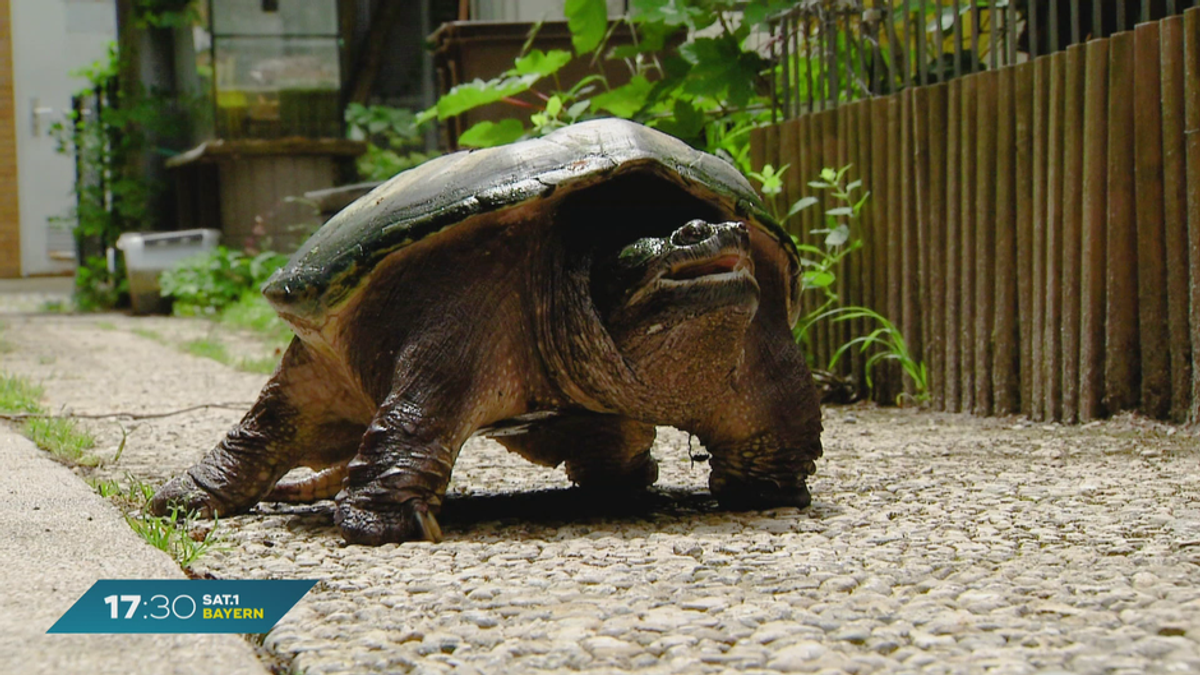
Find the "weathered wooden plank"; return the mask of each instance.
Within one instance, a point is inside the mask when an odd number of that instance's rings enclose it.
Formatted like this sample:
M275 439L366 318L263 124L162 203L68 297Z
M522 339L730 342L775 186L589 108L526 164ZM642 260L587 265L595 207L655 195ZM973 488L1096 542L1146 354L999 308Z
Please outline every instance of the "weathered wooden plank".
M788 167L783 176L783 189L781 196L778 213L785 214L792 203L801 197L803 190L803 177L799 169L799 161L801 150L799 135L799 119L786 120L780 124L779 138L781 147L779 168ZM786 229L793 234L799 233L793 221L784 223Z
M890 193L889 158L888 98L877 98L871 101L872 184L873 198L871 247L869 251L872 257L874 310L883 315L888 313L888 294L889 278L887 239ZM886 371L877 364L871 375L874 388L872 393L875 401L882 403L887 402Z
M861 194L872 193L865 204L859 218L859 231L863 241L863 248L859 253L859 273L863 306L870 308L875 306L874 284L875 284L871 233L873 224L875 204L873 179L872 134L872 107L870 99L864 99L857 103L858 111L857 118L858 130L857 161L859 174L863 182ZM866 382L865 356L855 348L856 357L863 365L857 384L859 396L865 398L868 394ZM862 332L868 328L867 323L864 319L858 330Z
M901 96L892 96L887 98L888 167L888 203L887 258L889 282L887 287L888 301L886 317L898 326L903 326L903 296L901 287L903 282L903 239L904 207L903 177L907 174L903 151ZM901 370L892 361L886 367L886 385L882 387L886 393L885 401L891 403L902 390Z
M1080 291L1081 269L1080 253L1083 207L1082 197L1083 181L1083 123L1084 116L1085 44L1076 44L1067 49L1064 84L1063 215L1061 240L1061 291L1060 326L1062 362L1062 420L1072 422L1078 421L1081 297Z
M931 180L932 165L929 122L932 91L928 86L914 89L912 113L916 199L915 219L917 240L918 290L917 312L921 336L921 360L927 365L925 397L930 397L928 369L935 358L930 347L933 313L934 315L931 270Z
M859 155L861 144L859 118L863 106L860 100L843 107L843 132L845 155L842 160L847 165L852 166L846 177L847 182L863 179L862 166ZM847 256L847 263L843 272L846 277L847 293L843 300L842 306L864 306L862 275L864 254L861 249ZM863 377L862 366L863 362L857 350L852 350L842 357L847 362L848 372L854 382L861 382ZM845 322L846 329L843 334L843 343L863 334L863 322L859 320ZM851 241L862 238L860 222L849 221Z
M1045 399L1046 417L1056 420L1062 419L1062 355L1061 322L1063 189L1065 130L1065 106L1066 52L1058 52L1050 56L1050 105L1047 179L1049 183L1047 197L1046 268L1044 339Z
M1015 167L1017 301L1019 341L1019 381L1020 413L1032 417L1033 350L1033 249L1033 135L1034 63L1027 62L1014 67Z
M1033 228L1031 246L1032 303L1033 325L1031 351L1033 362L1030 413L1034 419L1043 420L1047 415L1046 402L1045 336L1046 292L1046 239L1049 220L1048 176L1050 147L1049 143L1050 95L1050 57L1044 56L1034 61L1032 194Z
M1164 218L1168 304L1168 322L1171 380L1171 402L1170 417L1179 423L1186 420L1191 400L1193 356L1191 342L1189 310L1189 288L1187 209L1187 174L1184 126L1185 110L1183 17L1176 16L1161 22L1161 66L1162 132L1164 196Z
M995 216L997 135L997 71L986 71L975 76L976 84L976 166L974 235L975 247L974 286L974 397L973 412L978 415L991 415L993 411L993 383L991 373L993 354L992 332L995 313L994 305L996 248L995 236L996 220Z
M946 175L945 258L945 320L943 331L945 340L944 391L946 411L962 412L961 389L962 385L960 337L961 253L961 173L960 169L962 136L961 131L962 79L954 79L947 84L946 121Z
M1017 322L1018 312L1018 294L1017 277L1013 272L1017 266L1017 230L1015 176L1016 131L1015 74L1013 67L997 70L996 129L995 175L994 261L990 271L994 280L994 307L992 381L994 413L1000 415L1018 413L1020 405L1020 366L1019 355L1020 339Z
M929 230L925 246L928 251L927 313L929 320L925 349L932 406L938 410L946 410L946 353L946 341L945 337L947 280L946 275L946 237L947 161L947 84L939 84L930 88L927 108L924 117L918 116L918 121L925 120L927 124L928 151L928 207L923 217Z
M918 361L922 360L922 341L920 317L919 236L917 218L917 166L915 154L914 89L909 88L900 93L901 141L901 222L900 243L901 273L900 294L901 310L899 326L913 358ZM904 392L911 397L916 393L913 382L908 378L903 378Z
M1135 31L1134 96L1135 168L1138 275L1139 328L1142 360L1141 411L1158 419L1168 417L1170 409L1170 351L1168 343L1166 257L1163 223L1162 129L1161 112L1161 78L1159 27L1157 21L1138 25Z
M1200 7L1189 11L1185 15L1184 34L1185 90L1185 124L1187 179L1187 212L1190 279L1190 307L1191 341L1193 360L1190 417L1192 423L1200 423L1200 362L1200 313Z
M850 123L848 115L848 106L843 105L836 108L834 112L838 134L836 141L837 166L839 170L850 165L848 140L849 140ZM842 261L837 272L835 288L842 306L854 305L852 286L850 280L854 270L853 256L846 256ZM843 321L830 324L832 336L831 347L833 353L850 339L850 323ZM851 360L844 358L838 362L836 372L843 377L851 374ZM848 181L852 180L849 171L843 180ZM843 219L848 223L850 219Z
M978 139L976 127L977 76L962 77L962 91L960 103L959 147L960 157L960 209L959 213L960 235L959 244L960 260L959 333L961 388L961 409L968 412L975 407L975 357L974 353L975 303L975 215L974 202L976 198L976 143Z
M780 128L779 125L770 125L765 128L764 140L765 146L764 161L777 169L783 164L781 157ZM773 197L764 195L764 200L769 210L777 212L782 201L779 197Z
M818 114L822 119L823 149L823 158L826 166L837 169L838 159L838 141L839 135L837 107L832 107ZM821 352L823 367L828 367L833 354L840 345L837 341L837 334L840 324L836 324L829 320L820 321L822 346ZM835 208L840 205L827 190L825 204L826 209Z
M1109 47L1109 81L1107 201L1107 239L1105 389L1104 409L1110 414L1135 408L1139 400L1140 356L1139 352L1137 290L1137 238L1134 193L1134 134L1129 132L1134 123L1134 106L1133 33L1125 32L1111 36Z
M1081 255L1080 373L1079 414L1081 422L1095 419L1103 415L1105 310L1107 175L1108 40L1094 40L1087 43L1083 128L1084 143L1083 156L1084 170L1082 196L1083 200Z

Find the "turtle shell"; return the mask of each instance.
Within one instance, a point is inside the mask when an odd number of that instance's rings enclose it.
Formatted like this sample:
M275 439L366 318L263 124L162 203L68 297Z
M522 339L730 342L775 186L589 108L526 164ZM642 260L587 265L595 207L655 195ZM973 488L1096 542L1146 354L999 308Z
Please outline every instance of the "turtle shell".
M793 284L798 292L799 258L789 235L766 213L758 197L741 173L722 159L694 149L674 137L633 122L605 118L568 126L543 137L494 148L460 152L440 157L395 176L338 213L305 242L286 264L264 285L263 292L274 308L291 321L318 321L353 297L367 282L377 264L390 254L475 216L511 208L598 183L631 171L650 172L706 199L718 200L724 209L769 234L787 251L792 263ZM789 311L794 316L794 293Z

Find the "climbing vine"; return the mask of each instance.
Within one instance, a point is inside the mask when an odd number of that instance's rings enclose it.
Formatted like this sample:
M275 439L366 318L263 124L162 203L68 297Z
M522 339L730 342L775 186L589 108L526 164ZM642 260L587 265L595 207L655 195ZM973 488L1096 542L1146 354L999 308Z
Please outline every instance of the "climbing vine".
M75 304L81 311L114 307L128 291L121 256L110 259L107 255L121 233L153 228L148 206L153 195L166 187L146 180L138 159L145 153L159 151L151 145L153 139L177 136L187 122L178 100L139 85L121 86L122 57L116 44L111 44L105 58L72 74L88 82L75 94L79 105L52 128L60 153L72 156L76 162L75 204L70 212L56 220L72 229L80 253L75 282ZM175 0L136 0L135 25L140 29L187 25L196 19L194 3Z

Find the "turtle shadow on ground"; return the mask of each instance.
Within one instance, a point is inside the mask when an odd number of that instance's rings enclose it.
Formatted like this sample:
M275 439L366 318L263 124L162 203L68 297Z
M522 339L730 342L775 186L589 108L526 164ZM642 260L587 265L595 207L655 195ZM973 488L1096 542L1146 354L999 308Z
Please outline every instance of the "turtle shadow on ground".
M723 510L710 493L673 489L652 489L639 492L607 493L574 488L553 488L532 491L476 494L448 494L438 519L448 539L470 540L474 535L507 530L519 530L527 534L530 526L554 530L570 526L585 525L592 529L612 529L617 536L621 527L640 524L655 530L664 525L693 523L703 518L708 526L718 521L741 522L774 514L795 514L806 521L819 523L844 511L839 505L818 501L803 510L788 507L767 512ZM287 529L293 533L320 536L335 531L333 502L327 500L308 505L260 504L252 512L264 515L291 516Z

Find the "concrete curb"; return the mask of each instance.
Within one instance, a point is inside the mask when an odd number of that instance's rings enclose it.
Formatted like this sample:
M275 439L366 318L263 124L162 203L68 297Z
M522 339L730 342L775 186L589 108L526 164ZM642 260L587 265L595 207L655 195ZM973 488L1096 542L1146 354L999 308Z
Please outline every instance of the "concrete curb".
M50 627L97 579L160 578L185 578L175 563L165 554L147 545L127 526L118 510L96 494L68 468L52 460L26 439L6 427L0 430L0 503L0 532L4 532L0 556L0 657L6 672L31 674L224 673L262 675L266 673L248 642L236 635L46 635Z

